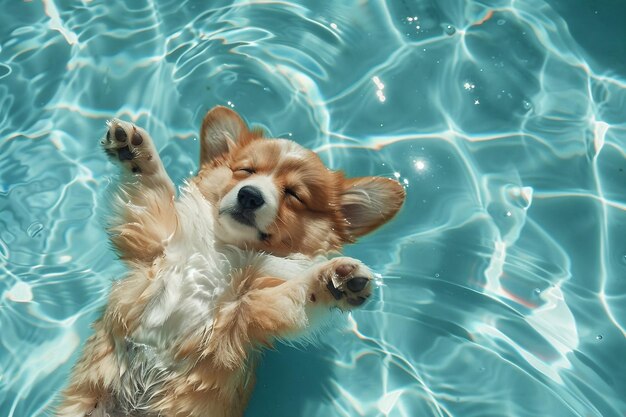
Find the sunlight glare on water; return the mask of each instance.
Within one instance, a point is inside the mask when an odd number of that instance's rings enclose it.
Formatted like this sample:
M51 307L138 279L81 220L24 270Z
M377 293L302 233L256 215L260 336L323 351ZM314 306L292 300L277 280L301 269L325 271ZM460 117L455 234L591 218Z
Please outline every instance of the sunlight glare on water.
M106 298L111 281L124 273L109 247L103 223L115 171L97 145L111 117L134 121L152 134L170 176L179 184L196 169L198 153L197 129L205 112L214 105L227 105L275 136L292 139L317 151L327 164L352 176L377 175L398 179L407 188L406 206L391 224L346 249L346 254L361 259L384 277L374 301L341 320L314 345L303 349L284 346L266 354L247 416L485 417L490 416L626 416L626 25L626 5L614 1L532 0L244 1L139 0L125 3L96 0L0 0L0 281L0 416L21 417L48 415Z

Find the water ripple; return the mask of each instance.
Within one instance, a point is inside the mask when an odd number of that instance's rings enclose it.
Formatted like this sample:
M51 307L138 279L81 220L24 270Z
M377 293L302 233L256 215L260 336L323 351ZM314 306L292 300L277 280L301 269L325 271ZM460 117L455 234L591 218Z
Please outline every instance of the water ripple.
M302 350L285 347L266 356L248 415L403 416L620 416L626 412L626 368L620 359L626 348L626 247L626 144L624 44L618 29L601 23L626 13L623 5L587 4L549 0L468 2L457 0L308 2L223 0L207 3L196 0L29 2L0 0L4 13L0 18L0 363L0 415L45 416L106 296L110 282L124 271L107 247L101 219L112 170L95 146L109 117L122 117L144 125L153 134L168 171L178 184L197 168L198 149L196 128L206 110L216 104L228 105L277 136L291 138L316 150L327 163L352 175L384 175L397 178L407 188L407 203L396 221L346 251L371 265L386 278L373 303L337 325L319 344ZM603 40L591 47L584 35Z

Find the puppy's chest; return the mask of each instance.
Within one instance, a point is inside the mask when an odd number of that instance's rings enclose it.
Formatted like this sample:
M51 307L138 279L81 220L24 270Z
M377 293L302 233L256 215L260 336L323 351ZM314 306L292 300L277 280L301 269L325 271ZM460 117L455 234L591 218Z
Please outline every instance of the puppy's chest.
M184 255L175 253L166 255L162 262L154 283L155 287L154 295L147 305L140 321L140 325L133 335L135 341L159 348L167 348L191 333L211 325L218 300L230 285L231 264L228 259L220 254L190 248Z

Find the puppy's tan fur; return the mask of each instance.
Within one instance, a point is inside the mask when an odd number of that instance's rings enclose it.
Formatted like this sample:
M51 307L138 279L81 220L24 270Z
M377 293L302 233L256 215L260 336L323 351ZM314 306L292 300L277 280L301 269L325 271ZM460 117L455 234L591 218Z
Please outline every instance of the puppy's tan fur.
M278 339L296 337L306 331L333 306L346 310L366 299L371 291L369 281L363 289L349 283L358 277L371 278L371 274L359 261L344 257L329 259L323 257L390 220L404 201L404 190L396 181L372 177L346 179L341 173L328 170L314 153L287 140L265 139L260 131L250 129L231 109L216 107L205 116L201 131L201 165L198 175L190 180L178 199L148 134L136 125L113 120L103 144L107 153L122 164L123 176L114 204L110 239L130 270L126 276L114 284L105 313L94 325L94 334L87 341L81 359L76 364L57 416L207 416L214 417L242 415L254 384L254 369L258 358L257 351ZM243 184L257 179L265 184L271 198L272 220L256 226L239 226L222 207Z

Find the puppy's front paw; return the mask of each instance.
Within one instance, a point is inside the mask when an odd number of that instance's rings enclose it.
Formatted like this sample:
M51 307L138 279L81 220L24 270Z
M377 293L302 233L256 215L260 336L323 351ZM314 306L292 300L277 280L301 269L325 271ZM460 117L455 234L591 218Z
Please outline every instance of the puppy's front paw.
M358 306L364 303L371 294L373 276L370 270L359 261L355 259L347 257L339 257L331 260L322 266L319 275L324 288L340 308L347 309Z
M125 168L134 173L139 174L153 174L158 168L158 155L151 139L147 132L131 123L126 122L116 119L112 119L108 124L108 129L105 137L101 142L105 151L110 158L121 163Z

